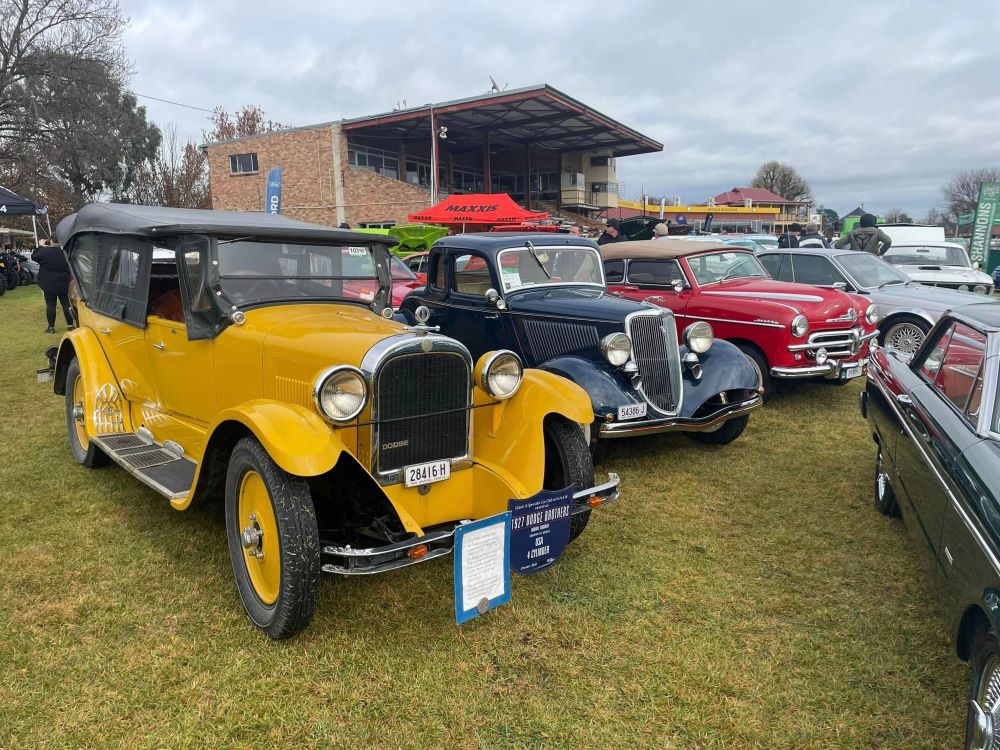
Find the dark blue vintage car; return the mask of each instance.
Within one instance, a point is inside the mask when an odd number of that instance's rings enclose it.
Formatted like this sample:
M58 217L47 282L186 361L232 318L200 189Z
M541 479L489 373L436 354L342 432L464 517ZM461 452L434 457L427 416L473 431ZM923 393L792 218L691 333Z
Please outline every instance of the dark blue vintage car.
M948 616L958 655L972 663L966 747L982 749L1000 747L1000 482L1000 413L998 409L998 375L1000 364L1000 305L984 303L959 308L942 316L910 363L901 355L880 348L871 357L866 389L861 395L861 411L868 419L877 448L873 495L876 508L886 515L901 515L919 555L926 560Z
M627 300L607 292L599 250L592 241L568 235L524 234L450 236L437 241L430 252L427 286L413 291L404 300L399 311L410 323L426 321L467 345L475 359L496 348L517 351L526 366L555 372L581 385L591 395L596 421L590 435L594 447L597 440L680 430L705 443L728 444L746 428L750 411L762 403L759 381L753 366L737 348L725 341L715 341L710 324L699 320L686 328L680 346L671 312L653 305Z

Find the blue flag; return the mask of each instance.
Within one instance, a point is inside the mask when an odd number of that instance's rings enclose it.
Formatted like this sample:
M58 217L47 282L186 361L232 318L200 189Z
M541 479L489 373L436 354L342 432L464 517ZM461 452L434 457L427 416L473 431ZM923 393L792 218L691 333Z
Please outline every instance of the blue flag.
M282 167L278 166L271 169L268 174L266 188L266 211L271 214L281 214Z

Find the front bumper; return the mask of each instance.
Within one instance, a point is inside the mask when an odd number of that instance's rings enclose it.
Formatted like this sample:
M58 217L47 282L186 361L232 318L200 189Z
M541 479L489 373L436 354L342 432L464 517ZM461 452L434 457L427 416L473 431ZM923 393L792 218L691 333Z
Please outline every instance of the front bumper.
M878 336L879 332L877 329L858 338L858 354L851 357L835 360L831 359L822 365L812 365L796 367L774 367L769 371L772 377L788 379L799 379L821 377L832 380L839 380L843 369L849 366L859 364L863 365L858 377L864 374L867 357L861 355L861 350L864 344L870 342ZM802 350L819 348L823 344L815 344L811 345L797 345L788 349Z
M704 417L694 418L666 417L639 421L602 423L599 433L600 438L614 438L629 437L679 431L684 432L697 432L711 430L724 422L748 412L762 404L764 400L759 393L747 399L729 404L723 408Z
M383 546L363 549L322 543L322 572L341 575L370 575L385 572L448 555L453 551L455 528L469 521L464 520L429 531L422 536ZM614 473L609 473L607 481L602 484L574 493L572 512L574 516L614 502L619 498L620 477Z

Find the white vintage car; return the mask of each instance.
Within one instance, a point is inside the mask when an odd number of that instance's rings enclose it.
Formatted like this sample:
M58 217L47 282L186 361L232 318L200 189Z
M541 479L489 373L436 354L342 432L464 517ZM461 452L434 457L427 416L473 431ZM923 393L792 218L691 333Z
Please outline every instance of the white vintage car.
M907 225L890 225L879 226L892 240L892 245L882 257L912 279L924 285L954 289L992 295L994 286L993 278L979 269L978 264L971 263L967 252L961 244L946 241L943 228L935 226Z

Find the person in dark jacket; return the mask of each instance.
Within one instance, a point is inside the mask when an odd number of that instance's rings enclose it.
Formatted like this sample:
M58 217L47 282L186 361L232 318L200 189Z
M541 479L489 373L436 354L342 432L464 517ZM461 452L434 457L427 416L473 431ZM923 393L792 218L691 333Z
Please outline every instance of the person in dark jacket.
M883 255L891 247L892 240L886 233L876 227L877 217L871 214L863 214L858 221L859 226L836 241L834 246L839 249L848 247L852 250L868 252L877 256Z
M831 244L818 232L818 228L816 224L808 224L806 228L799 234L799 247L820 247L829 249Z
M611 218L606 221L606 227L604 231L597 240L597 244L600 245L617 242L628 241L628 239L620 230L619 220Z
M784 233L779 236L778 243L778 248L795 248L799 247L799 240L798 235L802 230L801 224L793 223L787 229Z
M60 301L68 330L73 330L75 326L69 302L68 291L70 279L70 271L61 247L46 240L41 240L39 245L32 254L31 259L39 264L37 282L43 293L46 305L47 328L45 333L55 333L56 300Z

